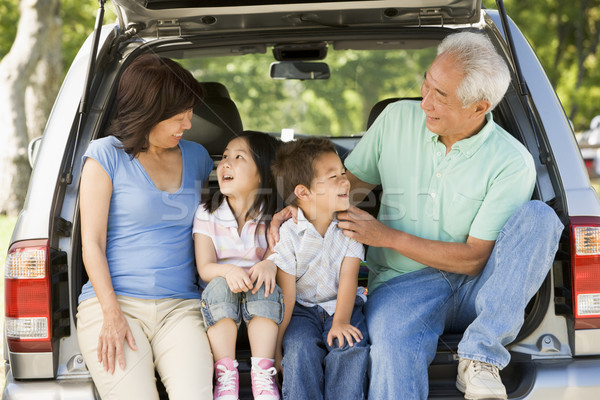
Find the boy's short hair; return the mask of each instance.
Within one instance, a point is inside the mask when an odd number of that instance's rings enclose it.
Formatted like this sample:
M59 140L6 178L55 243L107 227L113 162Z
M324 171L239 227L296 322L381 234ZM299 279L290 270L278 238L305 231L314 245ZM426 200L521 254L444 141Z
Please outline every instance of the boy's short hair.
M305 186L310 187L312 181L315 177L314 161L322 155L326 153L337 153L336 149L333 143L327 139L323 138L314 137L312 138L303 138L282 144L277 151L276 156L271 168L275 181L278 193L283 199L286 204L297 205L297 198L294 193L295 187L300 184Z

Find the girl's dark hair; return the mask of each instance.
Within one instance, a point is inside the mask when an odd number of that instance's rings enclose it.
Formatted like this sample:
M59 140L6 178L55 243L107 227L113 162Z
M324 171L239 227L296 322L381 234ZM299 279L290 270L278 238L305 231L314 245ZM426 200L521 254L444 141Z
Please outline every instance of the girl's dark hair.
M133 61L125 70L120 78L117 93L116 115L108 129L108 133L120 139L123 150L133 157L148 148L148 137L152 128L157 124L189 109L201 102L203 95L202 87L190 72L172 60L152 54L144 54Z
M260 176L260 185L256 199L246 214L245 218L251 217L256 218L262 210L263 212L259 222L265 222L268 230L270 220L282 202L277 192L274 179L271 172L271 165L275 157L276 152L281 143L279 140L265 133L254 131L244 131L236 138L243 138L247 143ZM225 197L219 190L214 194L213 198L205 203L204 208L211 213L215 211L224 201Z

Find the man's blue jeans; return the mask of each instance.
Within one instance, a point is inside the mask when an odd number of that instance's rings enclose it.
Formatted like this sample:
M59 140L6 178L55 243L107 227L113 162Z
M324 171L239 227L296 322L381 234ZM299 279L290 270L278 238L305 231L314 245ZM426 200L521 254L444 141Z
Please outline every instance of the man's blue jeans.
M365 307L368 329L371 341L369 399L426 399L428 395L428 367L435 356L439 337L445 331L465 331L457 352L460 357L490 363L502 369L509 363L510 355L504 346L513 341L522 326L525 307L541 285L552 264L563 226L552 209L540 201L530 201L520 208L509 220L500 232L492 253L483 271L475 277L444 272L433 268L424 269L396 277L382 284L370 293Z
M284 400L335 400L340 399L357 400L364 399L366 394L366 381L369 352L368 337L363 309L364 301L357 295L350 323L361 331L364 339L350 347L346 340L342 348L338 347L338 341L334 339L333 346L329 346L326 339L332 324L333 316L329 316L325 310L319 306L311 307L305 307L296 303L293 311L292 318L285 333L283 341L283 377L282 394Z

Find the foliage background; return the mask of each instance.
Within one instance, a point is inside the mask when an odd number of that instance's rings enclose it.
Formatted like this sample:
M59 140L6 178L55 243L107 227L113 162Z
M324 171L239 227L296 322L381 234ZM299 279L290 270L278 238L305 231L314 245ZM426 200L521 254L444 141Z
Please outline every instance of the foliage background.
M436 47L421 49L383 50L362 51L329 49L326 60L332 74L325 80L290 80L269 78L269 66L274 60L270 48L265 53L245 55L241 61L239 56L208 58L201 57L179 60L200 82L220 82L225 84L242 117L244 129L275 133L284 128L293 129L295 133L328 136L344 136L360 134L366 130L367 118L374 104L383 99L393 97L419 97L424 72L435 58Z
M594 116L600 114L600 0L572 0L568 2L557 0L505 0L505 6L509 15L517 23L536 51L576 130L585 130ZM65 73L86 37L92 32L98 3L94 0L61 0L61 17L63 21L62 38L62 53ZM18 18L18 0L0 0L0 59L9 51L15 35ZM105 21L114 20L113 5L107 1ZM304 100L310 107L321 108L308 95ZM495 1L484 1L484 5L495 9ZM256 117L260 119L260 113L255 113ZM261 126L257 123L252 125Z
M505 5L508 15L516 22L535 50L566 111L567 115L572 121L576 130L588 130L591 119L600 113L600 0L573 0L569 1L553 0L505 0ZM496 7L492 2L484 1L489 7Z
M77 52L87 37L93 31L98 5L98 1L92 0L61 0L61 6L60 15L63 23L62 32L62 45L60 50L62 54L64 68L66 73ZM0 59L4 57L9 51L15 36L16 32L19 15L19 0L0 0ZM115 15L112 4L108 2L105 6L106 12L105 17L105 21L114 21Z

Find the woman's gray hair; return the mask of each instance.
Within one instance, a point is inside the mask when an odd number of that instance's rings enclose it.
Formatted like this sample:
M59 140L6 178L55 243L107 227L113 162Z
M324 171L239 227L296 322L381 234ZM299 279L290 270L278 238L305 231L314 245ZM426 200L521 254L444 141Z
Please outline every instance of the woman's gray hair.
M462 32L449 35L439 44L437 54L451 55L455 58L456 62L464 70L464 77L457 90L457 96L465 107L477 101L486 100L490 102L490 111L494 109L502 99L511 81L510 73L505 61L498 53L491 42L485 35L471 32Z

